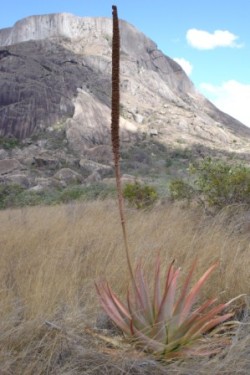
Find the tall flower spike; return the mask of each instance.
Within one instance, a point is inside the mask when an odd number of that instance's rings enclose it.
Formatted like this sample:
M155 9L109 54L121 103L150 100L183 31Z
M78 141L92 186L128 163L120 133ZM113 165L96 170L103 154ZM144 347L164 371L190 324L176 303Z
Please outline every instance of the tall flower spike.
M128 243L127 239L126 224L124 212L124 203L121 183L120 160L120 148L119 127L120 105L120 41L119 22L117 10L117 7L113 5L112 7L113 21L113 29L112 52L112 100L111 123L111 133L112 145L115 169L116 184L117 188L119 210L122 228L127 261L130 274L134 286L136 285L135 283L133 271L130 258Z
M119 169L119 162L120 154L119 147L120 149L119 130L119 118L120 112L119 114L120 100L120 90L119 86L120 82L120 41L119 24L117 10L117 6L112 6L113 12L113 29L112 52L112 103L111 126L111 133L113 152L116 169Z

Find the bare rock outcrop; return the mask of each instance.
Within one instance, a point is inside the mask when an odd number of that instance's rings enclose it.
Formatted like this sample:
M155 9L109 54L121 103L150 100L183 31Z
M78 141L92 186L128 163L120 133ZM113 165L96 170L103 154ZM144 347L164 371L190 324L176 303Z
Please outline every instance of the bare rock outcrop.
M111 84L111 56L112 22L107 18L98 18L78 17L71 14L64 13L39 16L32 16L19 21L11 28L0 30L0 136L12 136L22 139L54 127L57 123L65 124L66 136L73 149L83 151L96 145L106 145L109 141L110 104ZM121 77L122 103L121 114L124 140L130 141L144 133L151 134L153 128L162 141L168 136L168 124L172 131L170 141L175 141L180 131L180 121L186 118L186 125L183 132L187 142L195 142L199 137L211 144L225 145L236 136L250 138L250 130L238 121L220 111L198 93L192 83L178 64L160 51L155 43L127 22L120 20L121 38ZM220 137L214 136L222 127L227 135L226 142ZM166 103L169 110L162 113ZM195 114L197 121L191 119Z
M13 171L22 169L22 167L19 161L15 159L2 159L4 160L0 160L0 175L4 175L13 172Z
M25 174L17 173L18 174L13 174L2 176L1 181L2 182L6 184L11 184L18 185L24 188L29 188L32 184L32 183L29 177Z
M64 185L66 186L70 184L79 184L84 181L82 175L69 168L62 168L55 173L54 178L58 180Z
M72 183L92 183L104 179L112 181L113 161L110 142L111 64L112 20L107 18L77 17L71 14L63 13L29 17L19 21L13 27L0 30L0 170L1 182L18 184L39 191L45 188L65 186ZM179 65L160 51L155 43L127 22L120 20L121 40L121 73L120 82L121 92L120 119L122 144L129 154L129 145L136 145L145 140L165 147L184 145L194 148L198 144L210 149L233 151L243 155L250 152L250 129L218 109L196 90L193 84ZM14 142L1 143L5 139L11 140L16 139L19 146L8 148ZM143 151L149 159L154 157L154 151ZM163 154L159 163L165 163ZM133 168L137 161L132 160Z

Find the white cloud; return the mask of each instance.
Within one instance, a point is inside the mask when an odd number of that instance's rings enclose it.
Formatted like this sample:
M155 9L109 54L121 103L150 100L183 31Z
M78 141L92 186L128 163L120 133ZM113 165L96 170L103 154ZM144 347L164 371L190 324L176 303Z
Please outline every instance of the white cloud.
M188 76L190 76L192 72L193 67L190 62L183 58L173 58L173 60L177 62L182 68Z
M244 45L236 43L238 36L226 30L215 30L212 34L206 31L193 28L188 30L186 34L186 38L189 45L193 47L198 49L205 50L213 49L219 47L228 47L239 48Z
M220 109L225 112L229 114L240 121L244 124L250 127L250 84L244 84L234 80L230 80L223 83L219 86L217 86L207 83L201 83L200 87L202 91L209 99L212 102Z

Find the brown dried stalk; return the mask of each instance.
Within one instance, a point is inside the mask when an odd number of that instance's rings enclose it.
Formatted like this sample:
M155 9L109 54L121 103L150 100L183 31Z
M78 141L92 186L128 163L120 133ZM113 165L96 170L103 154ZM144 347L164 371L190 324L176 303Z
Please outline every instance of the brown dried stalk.
M128 243L127 239L126 222L124 212L124 201L123 197L121 181L120 162L120 147L119 128L120 106L120 43L119 22L118 18L117 7L113 5L112 7L113 23L113 29L112 52L112 100L111 123L111 133L113 153L115 169L116 184L117 190L119 210L125 248L127 261L130 274L134 281L134 277L130 257Z

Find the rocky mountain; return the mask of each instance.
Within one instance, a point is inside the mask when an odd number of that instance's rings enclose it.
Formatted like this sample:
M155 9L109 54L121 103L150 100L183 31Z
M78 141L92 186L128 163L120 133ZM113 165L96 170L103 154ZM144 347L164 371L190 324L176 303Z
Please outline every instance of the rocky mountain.
M0 135L3 145L14 139L17 147L0 148L0 175L15 181L21 181L30 187L49 183L41 180L48 176L60 182L64 179L84 181L95 173L101 178L110 172L112 161L110 146L111 51L112 33L112 20L107 18L83 18L63 13L29 17L17 22L13 27L0 30ZM222 149L238 153L249 152L250 136L250 129L228 115L219 110L200 94L178 64L160 51L155 43L127 22L120 20L121 38L121 133L125 145L145 140L157 142L157 144L187 147L200 144L213 149ZM33 181L31 177L31 166L36 167L36 172L32 171ZM12 177L18 174L24 177ZM60 174L60 169L67 169ZM69 177L62 177L63 173Z

